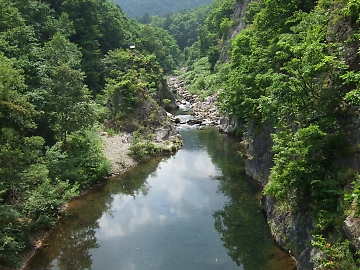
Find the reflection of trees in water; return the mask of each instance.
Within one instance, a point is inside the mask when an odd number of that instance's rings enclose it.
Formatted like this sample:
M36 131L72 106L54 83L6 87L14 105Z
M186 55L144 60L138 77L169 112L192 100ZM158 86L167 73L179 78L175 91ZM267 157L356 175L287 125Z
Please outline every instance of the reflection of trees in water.
M266 223L264 215L260 212L259 202L255 199L254 194L245 179L243 174L235 174L224 170L224 176L219 178L220 181L219 190L229 198L229 202L225 204L224 208L215 212L213 215L215 219L215 229L222 235L221 239L224 243L224 246L227 250L229 255L237 265L243 265L245 269L271 269L264 265L270 259L268 254L273 244L273 242Z
M215 130L210 129L199 132L197 137L199 144L205 147L213 162L220 170L222 175L213 178L220 181L218 190L228 197L229 201L222 210L216 211L213 215L215 222L215 229L222 235L221 239L224 243L229 255L237 265L243 265L245 269L267 270L276 269L294 269L293 261L284 253L275 246L267 225L265 217L261 211L259 203L255 196L258 191L255 183L249 183L246 178L244 166L244 160L239 153L242 149L240 143L235 139L230 138L226 135L220 134Z
M112 213L113 194L122 194L135 197L141 194L146 195L151 188L146 180L148 176L154 172L158 166L159 162L166 157L160 157L148 161L129 171L115 179L111 179L105 184L96 189L90 191L85 195L69 203L69 216L60 220L46 241L49 246L45 248L41 248L33 259L29 263L27 269L32 270L39 269L52 269L53 266L63 270L83 270L92 268L92 259L89 251L99 247L95 235L96 231L99 227L98 221L104 213Z
M228 254L237 265L243 265L245 269L269 269L263 266L267 260L267 251L272 243L268 233L264 233L264 225L259 225L259 223L253 215L253 217L248 213L249 211L241 202L230 202L224 206L223 210L216 211L213 215L215 219L215 229L222 235L221 239L224 243L224 247L228 250Z
M50 246L41 248L36 255L30 262L27 269L50 269L55 266L59 269L66 270L71 270L75 269L80 270L91 269L92 263L91 257L89 250L100 247L96 244L95 230L99 227L96 221L92 226L80 227L68 227L68 222L62 222L58 224L53 232L45 242Z
M78 231L72 232L68 241L66 241L66 244L62 246L61 251L58 258L58 267L63 270L69 270L78 269L80 270L91 269L92 263L91 256L88 250L100 247L96 242L95 232L95 228L88 227Z
M274 241L265 225L264 216L254 208L254 200L246 202L239 200L232 200L224 206L223 210L216 211L213 215L215 219L215 229L222 235L221 239L224 243L224 247L228 250L228 254L237 265L243 265L244 269L269 270L275 270L280 269L285 270L296 269L296 264L289 256L274 245Z

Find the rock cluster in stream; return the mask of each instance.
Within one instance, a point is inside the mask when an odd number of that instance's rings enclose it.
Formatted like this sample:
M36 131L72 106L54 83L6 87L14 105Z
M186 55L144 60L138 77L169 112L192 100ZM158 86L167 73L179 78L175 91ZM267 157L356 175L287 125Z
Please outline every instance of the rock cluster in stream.
M193 119L187 120L186 124L192 125L197 125L201 128L203 126L216 126L221 132L229 133L234 130L236 126L235 121L231 121L227 115L221 114L216 106L217 96L219 92L205 98L202 102L198 95L193 95L188 92L184 80L176 76L170 75L168 81L168 85L171 92L177 97L176 101L179 106L188 106L192 113ZM184 124L186 123L181 123L181 120L175 116L171 115L172 121L177 124Z

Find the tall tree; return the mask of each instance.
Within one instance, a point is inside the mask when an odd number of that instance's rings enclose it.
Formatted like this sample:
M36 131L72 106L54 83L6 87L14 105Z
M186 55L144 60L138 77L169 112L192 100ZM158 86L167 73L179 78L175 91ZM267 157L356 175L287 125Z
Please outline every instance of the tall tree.
M94 107L94 103L90 99L89 92L84 83L84 73L79 69L80 63L81 55L76 45L70 42L66 37L59 33L56 33L51 41L45 44L44 55L46 60L43 71L44 77L43 83L46 90L45 94L45 98L47 102L46 109L49 113L53 123L53 127L58 133L60 139L65 143L67 135L73 132L81 129L90 127L96 119Z

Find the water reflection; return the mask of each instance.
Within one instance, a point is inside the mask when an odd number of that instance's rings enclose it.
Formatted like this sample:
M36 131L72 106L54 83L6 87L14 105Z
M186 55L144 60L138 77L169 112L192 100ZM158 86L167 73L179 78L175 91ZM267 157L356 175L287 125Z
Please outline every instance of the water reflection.
M296 269L296 263L292 260L281 250L276 246L268 230L264 229L266 222L265 216L261 212L259 208L259 200L253 199L259 196L260 187L256 187L256 183L251 183L251 179L247 178L244 171L243 160L239 154L242 146L229 138L220 135L215 143L209 143L209 137L211 133L201 133L199 137L200 144L204 144L214 164L218 166L222 172L222 176L217 178L220 182L218 190L227 196L230 199L225 204L222 210L215 211L213 215L215 222L215 229L222 235L221 239L231 258L239 266L243 265L245 269L271 270L282 269ZM220 150L224 153L221 157L217 154Z
M241 269L292 269L287 267L270 268L269 264L274 250L280 252L273 243L263 215L259 211L258 201L255 197L255 193L244 179L243 161L237 153L239 144L211 129L203 131L194 129L182 131L185 145L175 156L151 160L115 179L111 179L105 185L70 204L69 211L70 215L59 223L48 240L49 247L43 248L29 265L29 269L107 269L142 270ZM276 260L286 255L275 255Z

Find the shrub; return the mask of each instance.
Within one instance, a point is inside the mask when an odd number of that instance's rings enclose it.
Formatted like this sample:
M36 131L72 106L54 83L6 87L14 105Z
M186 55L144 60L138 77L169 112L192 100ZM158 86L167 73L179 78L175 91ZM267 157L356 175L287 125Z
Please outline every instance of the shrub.
M103 154L101 146L101 139L93 132L89 132L74 133L69 136L64 150L60 142L56 144L51 148L47 150L47 165L49 169L51 179L53 180L58 179L62 181L68 180L71 183L79 183L81 187L88 187L96 181L106 176L110 171L111 166L109 162Z
M356 265L350 250L351 242L347 240L341 242L337 242L333 244L327 242L325 238L321 235L313 235L312 246L321 250L322 254L315 262L316 269L341 269L354 270L358 269Z
M0 268L4 266L17 267L19 266L20 258L19 254L22 249L26 247L29 242L29 238L28 229L25 223L21 222L21 215L13 206L5 204L0 204Z
M36 189L28 191L27 199L23 210L26 215L31 221L31 226L33 229L48 228L52 226L56 221L56 216L59 212L61 205L68 200L78 195L78 191L79 185L70 185L69 182L56 181L56 183L52 183L50 179L46 179L43 183L39 185Z
M146 159L148 157L154 155L158 152L158 147L153 143L149 140L144 138L144 137L139 131L135 131L133 136L131 144L129 149L130 151L130 156L131 156L137 161L142 161Z

